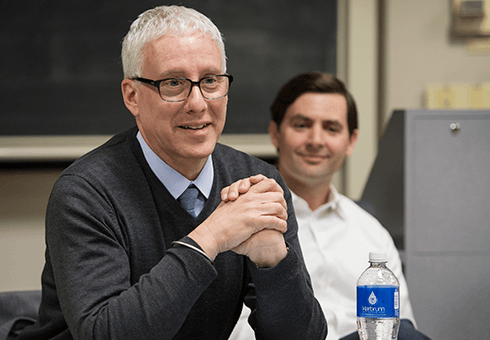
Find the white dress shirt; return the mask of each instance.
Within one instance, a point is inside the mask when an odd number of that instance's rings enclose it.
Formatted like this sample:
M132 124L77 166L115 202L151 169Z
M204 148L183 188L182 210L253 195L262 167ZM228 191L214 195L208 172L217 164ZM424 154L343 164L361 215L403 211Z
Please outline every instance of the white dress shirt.
M292 193L294 206L299 227L299 239L307 268L311 277L314 293L322 308L328 323L328 333L327 340L336 340L353 332L357 331L356 320L356 284L359 277L369 265L368 260L370 251L386 251L388 261L387 265L394 273L400 281L400 318L406 318L415 323L405 278L402 272L402 264L397 250L390 234L375 218L348 198L338 193L332 185L329 202L312 211L305 200ZM239 321L230 339L237 340L254 339L253 332L247 322L249 312L248 308L244 308Z

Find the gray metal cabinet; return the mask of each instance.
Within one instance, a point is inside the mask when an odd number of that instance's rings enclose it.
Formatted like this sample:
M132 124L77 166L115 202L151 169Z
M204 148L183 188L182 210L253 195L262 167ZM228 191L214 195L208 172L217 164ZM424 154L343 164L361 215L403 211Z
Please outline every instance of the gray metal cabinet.
M395 111L393 118L394 122L388 125L386 134L393 137L388 148L380 141L379 154L362 198L370 200L377 212L386 210L386 201L394 200L398 218L392 219L396 228L389 231L399 240L403 240L405 271L418 328L433 339L484 339L489 337L487 324L490 319L490 111L424 110ZM375 194L377 182L391 180L397 182L395 192L385 188L382 194ZM402 162L401 173L390 174L389 161L397 158ZM378 168L387 167L382 177ZM391 156L382 152L391 148ZM385 221L381 221L389 229Z

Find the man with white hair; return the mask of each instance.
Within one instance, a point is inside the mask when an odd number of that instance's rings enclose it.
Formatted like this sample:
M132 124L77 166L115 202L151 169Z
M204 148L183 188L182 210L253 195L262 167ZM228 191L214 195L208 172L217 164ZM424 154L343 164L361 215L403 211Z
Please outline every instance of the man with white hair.
M161 6L145 12L132 25L123 43L122 56L125 78L122 82L122 92L125 104L135 118L137 126L114 137L105 144L82 157L63 172L54 187L48 205L46 220L46 262L42 277L43 297L36 324L25 329L20 339L228 339L238 319L244 302L253 310L250 322L258 339L325 339L327 325L320 307L314 296L297 237L297 225L289 191L275 167L217 142L225 123L228 93L233 77L226 73L224 46L220 32L209 19L194 10L176 6ZM255 186L234 201L222 202L220 190L247 177Z

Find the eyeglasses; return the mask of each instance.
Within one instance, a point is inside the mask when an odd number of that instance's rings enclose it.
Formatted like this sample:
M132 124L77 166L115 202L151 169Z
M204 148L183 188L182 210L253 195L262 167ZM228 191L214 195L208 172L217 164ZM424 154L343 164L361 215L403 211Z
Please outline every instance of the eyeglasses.
M160 80L152 80L138 77L133 79L156 87L158 89L160 96L164 101L171 102L180 102L184 101L189 97L193 87L196 85L200 89L201 93L205 99L212 100L223 98L228 94L229 88L233 80L233 76L226 74L221 75L207 76L195 82L190 80L190 79L177 77L175 78L168 78Z

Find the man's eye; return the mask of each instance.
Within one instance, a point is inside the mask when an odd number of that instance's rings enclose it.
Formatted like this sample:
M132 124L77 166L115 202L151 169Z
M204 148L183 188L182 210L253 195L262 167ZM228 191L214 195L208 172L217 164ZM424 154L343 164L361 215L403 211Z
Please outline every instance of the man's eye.
M217 83L217 78L215 77L208 77L203 79L202 78L201 84L204 85L215 85L213 84Z
M338 124L330 123L328 123L324 125L324 129L327 131L337 133L342 131L342 126Z
M311 125L306 122L296 122L298 123L294 123L293 126L296 128L306 128L310 126Z
M168 87L176 87L183 86L184 82L182 80L178 79L170 79L166 81L161 85Z

